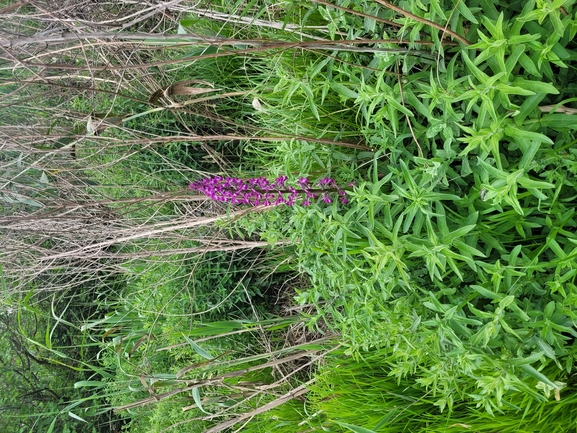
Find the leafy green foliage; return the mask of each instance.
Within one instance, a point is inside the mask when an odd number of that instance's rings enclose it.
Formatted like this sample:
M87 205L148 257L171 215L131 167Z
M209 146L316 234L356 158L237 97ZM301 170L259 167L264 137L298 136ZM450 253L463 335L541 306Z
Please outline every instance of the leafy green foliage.
M166 262L160 262L155 266L149 266L145 273L141 273L130 283L123 301L145 314L151 314L151 321L158 315L166 316L166 326L169 327L183 321L198 319L207 320L225 316L241 315L250 311L249 302L257 304L262 294L261 290L266 290L268 282L246 267L251 261L250 254L240 254L220 252L209 252L195 257L175 257ZM253 255L252 262L259 256ZM180 262L180 266L175 265Z
M367 354L360 360L336 356L320 369L316 382L311 388L309 413L319 415L307 418L307 423L315 427L340 432L356 431L395 432L407 430L418 432L436 432L440 431L455 432L470 431L487 432L497 431L508 432L536 432L545 429L557 432L567 431L568 426L574 426L575 420L574 400L570 390L563 390L561 401L551 401L531 404L531 411L522 412L518 408L525 406L530 398L522 392L515 391L510 398L510 404L492 415L482 410L473 410L465 404L456 402L451 411L441 411L430 392L422 392L411 376L395 382L390 380L390 367L387 361L388 352L378 350ZM569 431L574 431L574 427L569 427Z
M2 426L7 431L28 431L38 429L45 431L82 432L87 431L93 433L110 430L112 426L122 426L121 417L115 416L107 406L102 406L101 398L84 388L71 385L75 383L81 383L94 376L105 378L110 376L98 359L99 347L82 332L77 324L99 313L97 300L98 292L81 287L76 292L71 290L57 295L45 293L39 290L31 290L17 300L11 299L11 305L1 316L3 354L1 358L5 392L2 401ZM113 290L122 283L111 278L100 289ZM87 430L87 419L91 421L91 427Z
M298 294L299 303L316 305L319 313L313 320L324 319L340 332L350 353L362 357L366 350L383 350L390 366L390 376L400 380L410 376L434 397L436 406L452 408L458 401L469 401L491 414L509 404L509 396L520 391L540 402L546 399L535 385L559 389L572 372L575 361L575 256L574 155L571 147L575 142L573 115L555 114L552 105L572 102L571 83L575 79L573 27L568 3L527 2L503 8L493 4L484 18L466 33L473 46L447 49L434 60L375 53L372 58L351 52L341 56L348 62L320 63L331 84L322 94L309 94L308 99L326 100L337 95L346 110L356 113L357 129L376 150L369 170L356 169L358 182L351 196L351 205L295 210L287 233L298 246L300 266L310 274L314 287ZM310 113L322 125L328 124L318 108L313 109L303 103L298 123ZM451 8L440 1L431 6L429 18ZM315 66L305 65L301 76L315 76ZM467 9L485 8L487 2L467 2ZM351 28L348 15L341 14L340 26ZM454 19L451 24L455 30L465 27ZM304 173L316 168L303 164ZM341 169L331 165L336 178Z

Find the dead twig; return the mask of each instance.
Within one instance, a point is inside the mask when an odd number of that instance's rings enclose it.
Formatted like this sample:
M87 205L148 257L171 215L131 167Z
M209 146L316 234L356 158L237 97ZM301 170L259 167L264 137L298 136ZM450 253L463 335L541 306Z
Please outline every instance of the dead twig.
M127 40L133 43L148 43L152 45L165 46L175 44L206 44L216 46L245 46L283 48L316 48L320 46L326 46L330 49L334 49L334 46L384 43L391 44L407 44L411 42L398 39L362 39L322 40L291 42L260 39L232 39L217 37L198 36L191 34L158 34L148 33L90 32L85 33L62 33L51 35L38 35L27 37L0 41L0 48L12 48L29 45L58 45L76 41L91 40L107 40L119 43ZM434 41L414 41L418 45L434 45Z
M358 45L393 44L410 44L410 42L397 39L355 40L323 41L306 41L296 42L249 40L223 40L202 38L203 42L193 42L190 35L180 35L188 38L191 44L205 43L210 45L225 46L253 46L250 48L224 51L208 54L195 55L176 59L137 64L130 64L118 66L109 64L105 65L79 65L44 63L36 63L25 60L9 59L1 55L0 58L28 68L33 67L76 71L89 69L91 71L121 71L163 66L182 63L188 63L204 59L253 54L273 50L305 49L310 50L328 50L332 51L339 50L381 52L403 52L416 55L425 55L429 53L406 49L371 47L358 47ZM424 45L434 45L432 41L419 41L413 43ZM15 41L1 42L0 47L4 44L6 49ZM116 38L118 34L107 34L111 38ZM94 37L87 34L85 38ZM179 35L171 35L171 37L178 37Z
M569 107L565 107L564 105L546 105L544 106L540 106L538 107L541 112L550 113L564 113L569 115L573 114L577 114L577 109Z
M285 403L290 400L297 398L309 391L308 386L314 383L315 379L311 379L305 383L276 399L252 411L244 413L238 417L219 424L205 431L205 433L218 433L243 421L270 410Z
M435 23L431 21L413 14L397 6L396 6L385 0L374 0L378 3L385 7L403 15L407 17L428 25L429 25L450 35L465 45L470 47L471 43L468 40L454 32L445 28L445 27Z
M6 14L21 7L26 6L30 2L26 0L22 1L20 1L13 4L0 9L0 15L2 14Z
M424 156L423 151L421 146L414 132L410 119L409 115L405 114L405 117L414 141L418 147L419 155L422 159ZM401 103L404 108L407 108L404 99L403 87L401 77L399 64L399 60L397 58L396 62L397 72L397 76L399 88L401 99Z

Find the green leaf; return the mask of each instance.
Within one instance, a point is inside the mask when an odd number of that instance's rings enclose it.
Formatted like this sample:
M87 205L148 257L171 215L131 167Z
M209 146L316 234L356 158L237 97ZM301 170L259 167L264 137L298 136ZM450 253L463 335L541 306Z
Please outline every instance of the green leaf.
M387 97L386 99L389 104L397 109L397 110L410 117L414 117L414 115L409 109L405 108L402 104L392 97Z
M478 309L477 309L469 303L468 306L469 309L474 315L483 319L493 319L493 314L489 313L490 312L485 312Z
M525 80L525 79L521 77L517 77L511 84L517 87L528 90L536 93L559 94L559 92L556 87L549 83L538 81Z
M58 417L55 417L51 423L49 427L46 431L46 433L52 433L54 430L56 423L56 422L58 419Z
M485 257L487 256L482 252L476 248L473 247L460 240L456 240L452 242L454 246L459 249L460 252L464 254L468 254L472 256Z
M525 45L521 44L517 45L509 57L507 58L506 63L506 70L507 76L508 76L512 73L514 68L517 66L519 59L520 56L524 53L525 49Z
M517 95L530 96L535 94L536 93L530 90L527 90L517 86L511 86L507 84L506 84L501 83L494 86L499 92L506 95L510 94Z
M440 0L432 0L430 1L432 10L443 20L447 20L447 18L444 11L439 3Z
M87 380L85 381L79 381L74 383L74 387L75 389L85 387L101 387L106 386L106 382L98 381L91 381Z
M331 57L327 56L326 58L315 65L309 76L309 79L313 79L317 74L321 72L321 71L332 59Z
M192 396L195 403L200 410L206 414L210 415L210 413L206 411L203 407L199 389L201 387L194 387L192 390Z
M510 137L515 138L520 138L526 140L534 140L540 142L544 142L552 145L553 141L548 137L542 134L525 130L522 130L516 127L512 126L508 126L504 128L505 134Z
M532 366L528 364L524 364L519 367L523 370L528 374L541 382L542 382L551 387L554 389L561 389L559 386L547 378L545 375L538 371Z
M447 262L452 270L456 274L460 281L464 281L463 276L455 262L452 257L453 256L457 256L462 260L467 262L468 261L466 257L456 254L455 254L450 251L445 251L446 258Z
M449 245L456 239L464 236L476 227L475 223L474 225L469 225L461 227L450 233L442 238L441 241L444 244Z
M497 179L502 180L507 180L508 174L505 172L497 168L492 166L482 159L478 157L477 159L477 163L486 170L489 174Z
M577 129L576 115L572 115L552 113L554 114L550 114L544 115L541 119L539 123L541 127L551 127L552 129L559 130L564 128L571 129Z
M466 52L467 51L462 49L461 54L466 63L469 70L481 83L485 83L489 78L489 76L483 72L473 63L469 57Z
M186 340L196 353L197 353L202 357L208 360L212 360L215 358L212 356L198 345L198 344L188 337L186 335L182 334L185 340Z
M399 409L397 409L393 407L388 412L377 424L374 428L375 431L378 431L381 427L387 423L396 415L397 415Z
M35 207L43 207L42 203L39 202L30 198L28 198L22 195L14 193L10 194L14 197L15 201L28 205ZM13 200L7 201L8 197L4 195L3 199L8 202L14 202Z
M542 359L543 353L541 352L533 352L532 354L524 358L517 358L511 361L516 366L529 365Z
M537 188L546 189L551 189L555 187L555 185L547 182L533 180L526 177L519 177L515 180L523 187L529 189L534 189L532 188L539 189Z
M540 71L530 57L523 53L519 58L518 60L520 65L526 70L528 74L539 77L542 75Z
M526 321L530 321L530 316L517 305L516 301L509 305L509 309L514 312L515 312L518 317L522 320L528 322Z
M525 99L517 111L513 118L517 126L523 127L523 123L527 116L533 112L537 112L537 108L541 102L546 96L544 93L538 93Z
M560 16L560 14L558 10L556 10L549 14L549 16L551 23L552 23L556 33L559 37L562 37L565 31L565 27L562 22Z
M495 300L499 299L500 297L499 295L481 286L477 285L471 285L470 287L478 293L487 298Z
M342 96L343 96L348 99L356 99L360 96L359 95L358 93L350 89L342 84L335 82L331 82L330 85L331 88Z
M83 422L87 423L89 422L79 416L70 411L69 410L68 415L71 417L75 419Z
M488 17L489 19L493 20L497 20L499 17L499 13L497 10L495 5L498 4L493 0L480 0L480 5L484 15Z
M438 307L433 303L429 301L425 301L421 304L427 308L433 311L441 313L444 313L444 310ZM432 277L431 279L433 279Z
M551 317L555 311L556 307L556 305L555 301L550 301L546 306L543 311L544 317L548 318L552 318Z
M556 359L556 355L554 349L546 342L540 338L537 338L537 346L545 355L546 356L551 359L554 360Z
M523 148L521 145L521 148L523 155L519 164L519 168L525 171L529 169L532 162L536 154L540 147L541 143L538 141L531 141L528 147Z
M457 4L457 10L469 21L470 21L475 24L478 24L478 22L473 14L467 6L466 6L464 1L459 1Z
M181 19L180 21L180 25L184 27L188 27L193 25L199 21L196 19Z
M499 303L499 305L501 308L505 308L512 304L515 300L515 296L511 295L507 295L509 296L505 296Z
M320 121L320 119L318 111L315 102L314 95L311 88L307 83L301 81L300 86L301 88L307 97L307 98L311 111L316 119Z

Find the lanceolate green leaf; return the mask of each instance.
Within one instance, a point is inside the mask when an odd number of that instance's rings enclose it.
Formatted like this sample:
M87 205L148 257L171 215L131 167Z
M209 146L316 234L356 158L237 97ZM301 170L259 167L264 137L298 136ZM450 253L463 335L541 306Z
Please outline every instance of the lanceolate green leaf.
M441 240L444 244L449 244L453 243L454 240L464 236L476 227L476 225L467 225L469 226L464 226L459 228L443 237Z
M552 184L547 182L533 180L526 177L518 177L517 180L518 183L525 188L530 189L528 188L545 189L551 189L555 187L556 186Z
M523 364L519 366L521 367L520 368L527 373L527 374L553 388L554 389L560 389L558 385L553 382L549 379L542 373L534 368L532 365L528 364Z
M359 94L348 87L342 84L335 82L331 82L330 87L335 91L346 98L351 99L355 99L359 97Z
M527 140L532 140L540 142L544 142L549 144L553 144L553 141L548 137L542 134L528 131L512 126L507 126L504 130L506 135L513 138L519 138Z
M212 356L198 345L194 340L193 340L184 334L183 337L197 354L198 354L202 357L208 360L211 360L215 358Z
M512 82L513 85L527 90L536 93L559 94L558 89L554 86L552 84L540 81L527 80L521 77L516 77Z
M193 399L198 408L203 412L210 415L210 413L208 412L203 408L202 401L200 394L200 388L198 387L194 387L191 392L193 397Z

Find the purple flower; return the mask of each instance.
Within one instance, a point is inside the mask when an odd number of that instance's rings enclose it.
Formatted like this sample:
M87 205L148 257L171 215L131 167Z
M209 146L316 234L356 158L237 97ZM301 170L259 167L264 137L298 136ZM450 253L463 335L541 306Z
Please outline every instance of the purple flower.
M297 182L298 186L304 189L305 188L307 188L309 184L309 178L307 177L302 177L297 180Z
M288 177L283 175L277 178L274 183L278 188L284 188L285 186L285 184L288 179Z
M334 179L327 177L320 179L317 183L318 189L311 188L309 177L301 177L296 182L296 188L292 185L287 185L288 177L283 175L271 182L267 178L261 177L246 179L216 176L196 181L190 183L190 189L204 194L212 200L236 204L245 204L254 206L265 205L276 205L285 204L291 207L302 198L302 206L309 206L314 199L320 197L324 203L333 203L331 195L337 193L340 202L344 204L348 203L345 190L339 186Z
M336 191L339 197L339 201L344 204L348 204L348 200L346 196L346 191L338 185L334 178L326 177L319 180L317 184L322 190L326 190L330 189L332 191ZM322 200L327 203L332 203L333 200L324 192L321 196ZM351 182L348 186L353 186L355 182Z
M331 178L327 177L326 177L324 178L323 178L318 181L318 185L322 187L333 186L331 185L335 184L335 180Z

